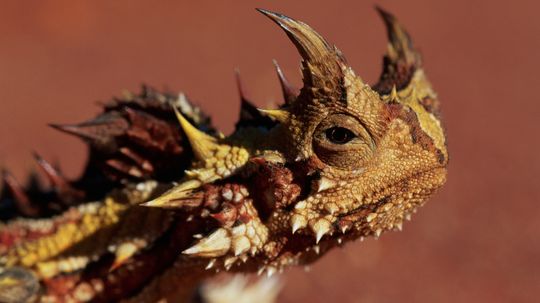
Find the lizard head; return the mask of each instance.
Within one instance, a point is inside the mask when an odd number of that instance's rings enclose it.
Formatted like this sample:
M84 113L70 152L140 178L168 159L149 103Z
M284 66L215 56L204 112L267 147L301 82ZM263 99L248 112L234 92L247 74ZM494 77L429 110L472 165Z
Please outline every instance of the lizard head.
M263 258L267 264L281 265L297 263L309 248L326 249L343 240L379 234L386 230L401 229L402 222L438 188L445 182L448 157L444 134L438 114L439 103L422 69L420 58L408 35L394 17L379 9L387 28L389 40L388 52L384 58L383 72L378 83L372 87L357 76L341 52L305 23L265 10L259 10L281 27L297 48L302 58L303 86L298 94L289 86L279 70L286 102L279 109L258 110L246 103L243 110L244 121L230 137L215 138L195 128L177 111L182 127L191 144L196 160L180 184L145 205L199 211L202 217L206 216L218 221L217 227L183 253L198 257L227 257L237 259L248 255Z
M292 231L307 227L312 230L317 239L339 227L344 230L354 227L366 234L379 233L383 230L400 228L403 218L444 182L447 156L443 132L436 111L425 104L436 98L420 67L420 57L414 49L407 34L391 15L379 9L387 25L390 39L389 52L385 59L385 72L375 89L366 84L351 68L340 51L324 39L306 24L272 12L262 11L282 28L298 49L303 59L302 66L304 85L297 98L280 109L277 116L281 118L281 132L279 137L284 138L281 151L289 159L305 163L309 168L304 170L313 175L309 196L295 205L290 221ZM389 91L384 87L390 85Z

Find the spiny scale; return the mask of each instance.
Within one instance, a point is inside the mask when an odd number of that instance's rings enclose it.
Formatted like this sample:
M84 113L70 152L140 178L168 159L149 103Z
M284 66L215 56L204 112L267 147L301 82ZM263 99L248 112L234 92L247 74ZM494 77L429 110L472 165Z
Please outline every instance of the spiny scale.
M286 105L291 104L296 100L298 89L292 86L287 79L281 69L276 60L273 60L277 74L279 79L283 94L285 103Z
M219 147L218 143L216 138L209 135L201 131L192 125L179 111L175 106L174 111L177 118L191 145L192 150L196 159L201 160L212 158L214 153Z
M2 172L2 177L4 185L9 188L13 196L17 208L23 215L27 216L32 217L36 216L39 212L39 208L31 203L30 199L27 195L22 187L13 176L7 170L3 169Z

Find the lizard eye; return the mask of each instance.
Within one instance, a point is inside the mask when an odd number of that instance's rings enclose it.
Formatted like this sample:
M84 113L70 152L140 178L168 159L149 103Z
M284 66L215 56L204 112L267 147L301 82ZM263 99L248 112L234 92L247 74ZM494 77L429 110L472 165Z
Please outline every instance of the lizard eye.
M364 166L366 161L374 151L375 144L370 134L363 124L355 117L349 114L343 113L329 115L321 121L315 130L313 137L313 150L320 160L328 165L337 167L343 169L356 169Z
M327 129L325 133L329 141L336 144L343 144L347 143L356 137L356 135L350 130L346 128L342 127L332 127L328 129Z

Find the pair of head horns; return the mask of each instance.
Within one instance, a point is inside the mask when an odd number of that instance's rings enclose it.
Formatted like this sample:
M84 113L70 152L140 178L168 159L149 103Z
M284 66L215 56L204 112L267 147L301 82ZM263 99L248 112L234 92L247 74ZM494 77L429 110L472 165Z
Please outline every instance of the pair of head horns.
M337 48L329 43L308 25L302 22L280 14L261 9L257 10L268 17L282 28L297 48L303 60L303 74L304 88L318 88L336 91L343 82L343 72L347 65L345 58ZM397 86L399 88L407 85L410 77L404 77L398 73L412 74L420 64L420 56L414 49L408 34L392 15L377 6L378 11L385 23L389 40L388 50L384 62L384 69L379 82L373 87L382 94L391 93L385 89L377 90L378 86L382 88Z

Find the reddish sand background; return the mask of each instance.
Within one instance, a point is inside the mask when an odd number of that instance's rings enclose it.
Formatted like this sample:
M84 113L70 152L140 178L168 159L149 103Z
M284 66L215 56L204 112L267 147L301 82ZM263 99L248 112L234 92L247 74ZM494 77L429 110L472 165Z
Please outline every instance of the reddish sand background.
M406 26L423 52L427 71L442 101L451 155L449 182L404 228L404 232L384 234L381 239L349 244L328 254L307 273L300 269L289 270L284 276L287 283L279 302L537 302L540 295L540 198L539 121L540 20L537 12L540 7L536 1L380 1L381 5L395 13ZM377 78L386 43L383 26L373 8L373 1L215 1L183 1L66 1L2 1L0 7L0 165L9 167L20 179L33 167L30 152L35 149L49 159L58 159L69 176L77 176L86 157L82 142L46 127L47 122L77 122L94 116L98 111L95 101L107 99L125 89L136 90L142 82L161 88L185 91L213 116L216 125L229 132L237 116L239 102L233 78L233 69L239 66L250 97L260 106L282 99L271 61L276 58L295 83L300 83L298 55L283 33L268 20L252 9L258 6L279 11L306 21L341 48L359 75L372 82Z

